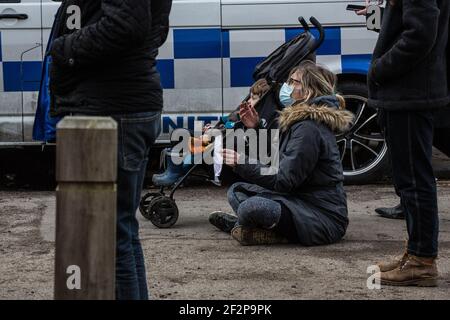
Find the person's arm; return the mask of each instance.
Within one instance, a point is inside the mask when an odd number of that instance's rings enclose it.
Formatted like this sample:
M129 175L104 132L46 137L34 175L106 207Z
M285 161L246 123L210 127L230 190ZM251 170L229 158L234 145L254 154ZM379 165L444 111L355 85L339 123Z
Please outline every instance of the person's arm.
M51 54L54 62L60 65L72 66L83 66L95 63L113 57L126 51L131 47L139 46L146 39L151 23L151 0L102 0L101 6L102 16L98 22L84 27L73 33L62 36L54 40L51 50Z
M368 8L371 4L371 0L365 0L365 8L361 10L354 12L358 15L361 15L366 17L367 15ZM384 0L378 0L377 4L380 6L384 3Z
M399 77L411 70L431 51L437 38L439 17L440 11L437 4L437 0L402 0L403 9L402 16L404 30L395 45L387 52L382 56L374 61L371 70L371 78L378 84L393 78Z
M301 123L291 134L290 138L287 144L286 151L280 155L280 161L278 171L275 175L262 175L260 170L269 168L269 165L255 164L246 164L238 165L234 168L235 172L248 181L269 189L284 193L289 193L299 188L305 181L316 166L319 156L321 140L320 139L320 134L317 128L307 123Z

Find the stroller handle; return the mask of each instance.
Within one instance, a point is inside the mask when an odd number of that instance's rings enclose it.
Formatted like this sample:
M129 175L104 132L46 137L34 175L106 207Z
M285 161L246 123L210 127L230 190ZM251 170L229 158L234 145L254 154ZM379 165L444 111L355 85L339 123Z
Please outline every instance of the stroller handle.
M309 25L308 24L304 18L305 17L301 16L297 18L299 19L298 20L301 25L302 25L305 30L305 31L309 31L310 29Z
M313 52L315 51L321 46L325 39L325 33L324 29L322 25L314 16L310 17L310 21L313 26L316 27L319 32L319 38L314 46L311 51Z
M311 53L315 51L321 46L324 41L325 37L325 33L324 29L322 25L316 18L312 16L310 19L311 24L318 30L319 34L319 38L314 46L311 50ZM307 22L302 15L298 19L299 22L305 30L306 32L310 32L310 28Z

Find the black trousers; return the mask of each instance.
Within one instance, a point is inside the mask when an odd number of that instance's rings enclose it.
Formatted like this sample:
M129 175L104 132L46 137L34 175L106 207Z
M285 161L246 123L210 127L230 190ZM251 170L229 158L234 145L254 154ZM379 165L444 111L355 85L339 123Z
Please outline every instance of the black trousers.
M433 146L450 158L450 128L434 128Z
M408 244L408 254L424 257L436 257L438 253L438 236L439 226L436 183L431 162L434 131L433 118L433 112L404 112L382 111L379 118L390 151L395 189L400 198L405 211L409 239ZM438 143L442 146L444 137L438 137ZM441 151L448 150L448 146Z

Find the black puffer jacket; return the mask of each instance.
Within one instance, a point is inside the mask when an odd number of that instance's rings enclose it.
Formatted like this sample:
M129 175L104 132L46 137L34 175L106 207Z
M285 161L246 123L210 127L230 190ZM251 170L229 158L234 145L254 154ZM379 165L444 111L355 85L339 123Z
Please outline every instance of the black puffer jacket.
M51 109L53 116L73 112L94 115L105 115L155 111L161 111L163 104L160 76L155 67L158 49L166 40L169 28L169 15L173 0L68 0L63 2L55 21L55 37L50 52L53 61L50 73ZM81 11L81 30L69 29L67 21L73 22L73 12L69 8L75 4Z
M396 5L392 6L388 2L383 18L380 34L373 56L372 66L369 72L369 105L394 111L421 110L428 110L441 107L450 103L448 83L447 52L449 34L450 0L398 0Z

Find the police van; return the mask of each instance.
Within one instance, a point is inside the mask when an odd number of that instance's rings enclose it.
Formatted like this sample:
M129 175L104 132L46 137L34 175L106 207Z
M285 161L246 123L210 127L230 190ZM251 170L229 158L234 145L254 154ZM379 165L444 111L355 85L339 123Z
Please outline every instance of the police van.
M325 41L317 53L317 62L326 66L339 76L339 91L345 95L349 109L356 114L357 122L350 132L337 138L341 151L346 179L351 182L365 182L377 178L384 171L387 149L376 120L376 110L370 109L366 104L367 91L366 78L377 34L367 30L364 18L346 10L347 4L364 4L364 1L342 0L174 0L170 21L171 27L167 41L160 50L157 63L164 91L164 111L161 135L157 142L161 144L167 143L171 130L182 127L192 129L195 121L213 121L235 109L246 95L253 81L252 76L254 67L265 57L279 46L303 31L298 22L298 16L315 17L325 26ZM55 15L61 1L51 0L0 0L0 93L0 147L10 147L39 145L43 142L32 140L32 130L41 78L42 61Z

